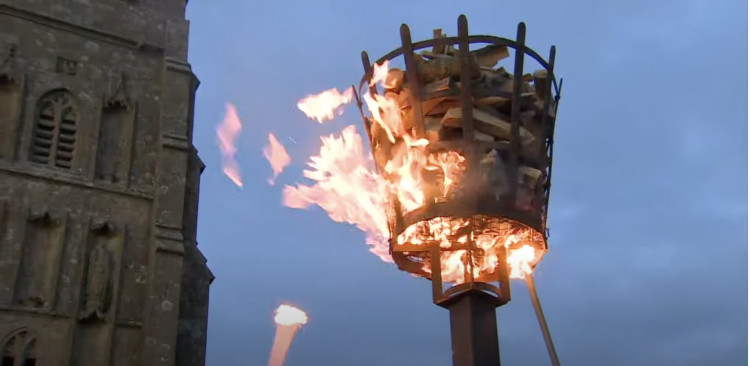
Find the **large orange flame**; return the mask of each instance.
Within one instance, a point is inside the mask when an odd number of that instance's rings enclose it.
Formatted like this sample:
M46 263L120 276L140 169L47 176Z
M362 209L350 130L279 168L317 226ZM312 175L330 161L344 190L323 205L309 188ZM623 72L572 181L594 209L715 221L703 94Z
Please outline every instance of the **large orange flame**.
M237 113L236 108L229 102L226 106L226 113L223 121L216 129L218 143L223 163L223 171L236 185L242 187L242 181L239 166L235 158L237 151L235 145L235 141L241 131L242 127L241 121Z
M269 184L273 185L277 176L290 164L291 160L283 145L279 142L273 134L270 132L268 136L269 140L269 144L264 148L263 152L265 157L269 162L273 171L273 177L269 179Z
M456 152L427 153L428 140L414 138L402 118L399 98L390 93L372 95L368 92L361 96L370 113L373 130L379 129L390 144L386 161L378 161L378 147L374 146L375 163L363 146L362 139L353 125L346 127L339 136L334 135L323 137L319 154L311 157L303 176L313 181L312 185L287 186L284 190L284 205L294 208L304 208L318 204L334 221L350 223L364 231L371 251L385 261L391 262L387 240L389 233L386 214L391 208L391 198L396 197L405 213L425 205L425 184L423 171L433 172L442 179L430 196L445 200L455 194L460 176L465 168L463 156ZM521 278L532 271L531 264L535 259L535 249L527 244L518 248L516 244L527 239L526 234L516 234L504 238L505 243L497 243L497 238L470 237L486 253L480 258L467 259L465 249L441 252L442 274L444 281L458 283L463 282L468 269L473 268L475 278L483 271L493 271L499 264L500 250L505 250L511 278ZM441 247L449 248L452 241L467 243L469 235L456 236L467 223L465 219L436 218L409 227L398 237L397 244L409 243L418 245L426 240L439 242ZM341 106L351 100L351 94L342 96L334 88L305 98L297 105L309 117L320 122L326 119L332 119ZM387 61L380 65L375 65L370 85L385 87L389 71Z
M301 185L284 187L283 203L289 207L302 209L314 204L320 206L335 222L346 222L354 225L367 234L367 242L371 247L371 251L386 261L390 261L387 242L388 228L385 212L389 192L386 181L378 174L372 170L372 163L363 147L362 140L354 126L348 126L342 131L340 136L323 137L319 155L310 158L309 167L302 175L316 183L310 186Z

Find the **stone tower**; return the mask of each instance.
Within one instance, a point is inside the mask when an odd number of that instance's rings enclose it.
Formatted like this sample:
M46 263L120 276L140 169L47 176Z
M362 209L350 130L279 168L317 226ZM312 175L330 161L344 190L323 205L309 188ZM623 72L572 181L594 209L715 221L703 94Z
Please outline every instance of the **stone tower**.
M199 179L203 166L192 143L194 94L199 83L187 62L188 22L185 18L186 0L0 0L0 366L110 366L165 365L195 366L204 364L209 286L213 278L196 243Z

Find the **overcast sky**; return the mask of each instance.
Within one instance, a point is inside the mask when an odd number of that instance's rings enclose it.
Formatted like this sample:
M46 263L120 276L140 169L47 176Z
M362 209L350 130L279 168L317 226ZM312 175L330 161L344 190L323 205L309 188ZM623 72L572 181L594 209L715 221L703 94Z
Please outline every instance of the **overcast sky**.
M207 365L265 365L273 338L272 311L284 300L304 308L312 318L295 339L285 366L321 365L354 366L451 365L448 311L432 304L429 283L401 272L368 252L362 233L347 225L334 223L320 209L294 210L281 206L282 186L299 182L307 157L319 149L319 137L360 121L354 107L335 122L319 126L295 108L297 99L332 87L345 88L361 79L360 51L367 50L374 59L400 45L400 23L410 24L414 39L427 39L437 27L454 36L458 14L468 15L470 33L513 37L519 20L527 23L527 45L546 55L551 44L558 46L556 72L566 80L557 120L554 181L550 209L550 251L536 272L538 290L563 365L724 365L747 365L747 104L747 2L738 0L524 1L285 1L195 0L187 6L191 27L190 61L202 82L196 100L195 144L207 166L201 185L199 243L216 278L211 291ZM546 365L549 361L524 283L515 283L512 302L497 310L502 360L506 365ZM227 101L236 105L245 126L237 145L245 186L241 190L222 174L214 131ZM261 152L268 132L273 132L287 148L294 162L271 187L267 182L272 173Z

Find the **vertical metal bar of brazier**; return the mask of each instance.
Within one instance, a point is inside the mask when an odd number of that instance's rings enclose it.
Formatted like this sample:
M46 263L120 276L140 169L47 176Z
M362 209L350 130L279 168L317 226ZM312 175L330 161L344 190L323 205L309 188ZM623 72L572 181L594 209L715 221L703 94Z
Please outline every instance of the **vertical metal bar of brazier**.
M539 142L540 148L537 154L537 158L535 163L538 170L545 172L537 183L535 196L537 200L535 212L542 212L546 199L544 199L546 182L550 179L550 160L548 156L548 136L551 136L551 131L549 119L549 109L551 105L552 92L552 88L554 77L554 67L556 52L556 48L553 44L550 49L548 61L547 76L545 83L545 98L540 119L541 132L541 136L536 136L542 140Z
M421 87L416 64L411 36L409 28L406 24L402 24L400 31L401 40L407 80L409 84L412 95L412 108L411 108L413 128L417 138L424 138L425 134L425 128L423 119L421 99L422 99Z
M511 190L509 203L511 207L515 206L519 182L518 181L519 151L522 145L519 138L521 103L521 89L523 85L523 68L525 53L525 38L526 32L525 23L522 22L518 24L517 30L515 56L513 83L513 89L511 109L511 129L509 165L508 175L511 183Z
M450 313L450 320L453 356L453 366L500 366L500 358L496 314L497 299L493 296L478 290L471 290L458 296L442 306L448 309Z

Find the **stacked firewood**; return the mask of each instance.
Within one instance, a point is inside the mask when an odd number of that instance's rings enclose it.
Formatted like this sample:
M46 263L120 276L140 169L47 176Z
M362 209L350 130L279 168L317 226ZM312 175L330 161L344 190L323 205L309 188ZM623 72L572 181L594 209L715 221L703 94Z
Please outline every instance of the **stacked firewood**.
M397 68L390 69L387 76L385 98L396 99L400 108L403 125L402 133L411 130L420 118L424 124L424 137L432 143L463 139L460 68L459 52L454 46L442 44L414 56L418 80L409 80L405 72ZM503 67L496 67L499 62L510 55L507 46L491 45L470 52L471 92L473 99L473 131L475 140L485 142L510 141L512 133L511 110L514 76ZM545 138L541 124L545 98L552 98L547 86L547 71L543 69L523 76L521 83L519 141L520 152L527 162L544 162L536 166L544 169L545 158L542 148ZM495 149L488 148L480 162L480 172L491 194L498 198L509 191L505 157ZM520 209L531 210L534 192L542 179L542 171L522 164L518 169L519 191L516 204ZM379 125L373 123L371 133L376 162L382 168L389 159L391 145ZM547 123L553 123L555 116L554 103L549 103ZM421 117L414 113L415 101L421 101ZM415 95L413 84L419 82L420 96ZM445 37L439 29L433 34L437 38Z

